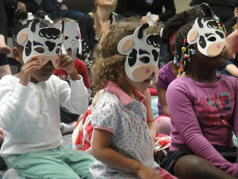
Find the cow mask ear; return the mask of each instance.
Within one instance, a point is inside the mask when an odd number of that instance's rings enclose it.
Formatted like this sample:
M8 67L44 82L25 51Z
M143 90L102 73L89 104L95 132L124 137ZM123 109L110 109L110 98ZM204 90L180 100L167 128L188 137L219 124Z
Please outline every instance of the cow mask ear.
M117 46L117 49L120 54L124 55L128 55L130 51L129 51L134 45L136 49L138 49L137 46L142 46L146 45L146 40L143 40L140 38L145 37L143 38L147 37L146 33L149 26L149 25L150 24L146 23L137 28L132 35L129 35L121 39ZM140 42L139 44L137 43L138 41Z
M188 42L189 44L193 44L197 42L199 32L198 34L198 31L195 29L191 29L188 34L187 37Z
M23 30L19 32L17 36L17 40L16 38L18 44L24 46L26 43L28 39L28 33L24 30Z
M132 38L125 38L121 40L118 45L118 52L121 54L126 55L127 54L126 51L127 51L132 47L134 43L134 39Z

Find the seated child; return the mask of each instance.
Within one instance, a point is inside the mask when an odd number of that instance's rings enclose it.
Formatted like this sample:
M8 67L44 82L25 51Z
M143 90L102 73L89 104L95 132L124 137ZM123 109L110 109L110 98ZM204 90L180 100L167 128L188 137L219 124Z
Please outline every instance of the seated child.
M88 166L94 161L94 157L84 152L71 149L62 146L60 127L60 116L59 105L64 106L74 113L83 114L87 109L88 99L87 90L84 85L82 76L77 73L74 66L72 58L66 55L60 54L63 34L63 23L53 26L50 22L49 18L45 17L44 19L36 18L22 10L17 10L15 14L16 22L13 33L14 41L13 55L15 59L21 63L22 67L20 72L13 76L8 75L1 79L0 84L0 91L1 95L0 100L0 125L3 129L4 139L1 149L1 154L5 159L7 166L15 169L21 178L66 178L70 179L83 178L91 178ZM70 77L71 89L68 83L53 75L55 68L61 68L67 71Z
M238 128L238 107L237 103L238 99L237 93L238 81L236 78L217 74L217 68L224 65L228 56L226 44L226 30L217 17L210 9L207 5L203 15L199 16L195 21L187 24L178 31L175 42L175 46L178 56L182 63L185 67L180 76L173 81L169 86L166 93L167 102L171 117L171 145L170 150L161 164L165 169L179 178L188 179L209 179L213 178L220 179L233 179L237 177L238 165L236 161L237 156L236 147L234 147L232 137L234 131L237 136Z
M94 128L92 140L92 154L96 157L97 161L90 165L90 171L94 178L142 178L140 179L151 178L160 179L175 178L160 167L154 160L153 144L152 139L147 121L146 109L143 103L145 97L141 92L146 91L150 84L150 81L157 76L159 51L159 47L160 37L152 32L147 35L147 30L149 26L147 23L140 26L140 22L132 21L126 21L111 25L109 32L106 34L105 39L102 43L101 57L95 60L95 64L92 67L92 74L93 86L95 91L104 90L98 100L92 113L91 123Z
M171 130L170 126L171 120L169 113L169 112L166 99L166 92L169 85L172 81L176 79L176 78L179 73L179 69L183 69L183 67L180 63L180 59L173 61L173 56L174 56L176 60L175 39L177 34L177 31L183 26L189 22L193 21L203 12L202 9L204 5L199 5L175 15L167 21L166 22L163 30L162 41L169 41L169 47L168 51L173 55L171 55L172 59L169 60L170 62L162 67L160 70L157 83L155 84L157 89L158 95L158 108L159 116L154 120L156 120L157 128L157 133L165 134L170 135Z

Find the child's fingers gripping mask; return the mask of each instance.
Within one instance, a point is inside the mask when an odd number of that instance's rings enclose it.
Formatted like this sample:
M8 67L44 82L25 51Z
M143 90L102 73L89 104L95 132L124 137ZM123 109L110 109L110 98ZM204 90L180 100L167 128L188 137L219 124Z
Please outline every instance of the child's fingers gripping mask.
M225 32L226 32L224 27L219 21L218 17L214 14L208 6L206 7L205 7L207 11L211 11L210 13L212 14L211 18L207 20L203 17L197 17L193 26L188 33L187 38L187 40L190 45L193 44L197 44L198 50L204 55L210 57L214 57L219 55L222 51L224 47L226 42L225 38L226 36Z
M81 36L80 29L78 25L78 23L72 22L65 22L65 26L64 30L65 38L62 48L62 52L63 54L67 54L66 50L71 49L72 51L72 58L75 62L77 53L80 54L82 54L82 47Z
M118 44L117 49L120 54L125 55L126 55L125 68L126 75L132 80L136 82L141 82L147 79L152 75L150 74L154 74L154 82L158 81L157 80L158 74L158 68L159 50L161 38L160 36L156 34L152 34L146 35L147 30L149 26L149 24L147 23L141 26L140 26L135 30L134 34L124 37Z
M58 55L61 53L61 48L63 40L63 36L62 31L63 27L63 23L57 24L54 26L42 27L40 28L41 19L34 19L29 25L28 27L21 30L17 35L16 39L18 44L23 46L24 47L23 54L23 62L26 63L29 58L33 56L37 56L42 62L42 66L43 66L50 60L51 60L55 68L57 68L59 57Z

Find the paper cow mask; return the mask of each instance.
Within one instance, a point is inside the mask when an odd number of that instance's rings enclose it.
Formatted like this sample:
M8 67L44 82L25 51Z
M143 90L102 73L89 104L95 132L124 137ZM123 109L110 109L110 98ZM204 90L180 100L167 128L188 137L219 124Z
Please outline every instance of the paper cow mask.
M58 58L59 60L58 54L62 53L61 52L61 48L63 40L63 26L64 28L63 22L55 25L54 26L44 27L40 27L41 21L43 20L36 18L30 23L28 27L21 30L17 35L16 40L18 44L23 46L24 47L23 54L23 62L26 63L29 58L35 55L42 61L42 66L43 66L50 60L51 60L55 68L57 68Z
M159 53L159 49L160 45L159 44L161 40L160 36L156 34L151 34L147 35L146 33L149 26L149 24L147 23L143 25L138 27L132 35L129 35L120 40L117 47L118 52L123 55L126 55L125 68L126 75L132 80L138 82L144 81L145 80L154 73L154 82L158 81L157 80L158 65Z
M187 38L187 42L190 44L197 44L198 50L204 55L210 57L214 57L219 55L222 51L224 47L226 42L225 37L225 35L220 23L217 17L216 16L212 18L198 17L198 19L197 17L193 26L188 33Z

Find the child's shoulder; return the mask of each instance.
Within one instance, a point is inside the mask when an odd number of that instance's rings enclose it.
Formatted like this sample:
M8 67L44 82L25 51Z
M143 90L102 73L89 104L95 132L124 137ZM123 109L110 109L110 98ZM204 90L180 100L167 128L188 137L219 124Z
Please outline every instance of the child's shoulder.
M95 106L95 107L100 105L101 106L110 106L114 108L117 108L120 102L119 98L114 94L105 90L104 90L102 91L101 92L100 97L99 97Z
M168 73L168 71L172 71L170 64L171 63L173 62L170 62L168 63L161 68L159 69L159 73Z
M224 84L224 83L230 86L233 85L237 86L238 82L238 79L236 77L232 76L228 76L221 74L218 73L217 76L219 79L220 81L221 79L221 83Z
M190 79L189 77L184 76L180 76L176 78L169 84L173 85L171 84L176 85L183 86L188 83L189 83Z

